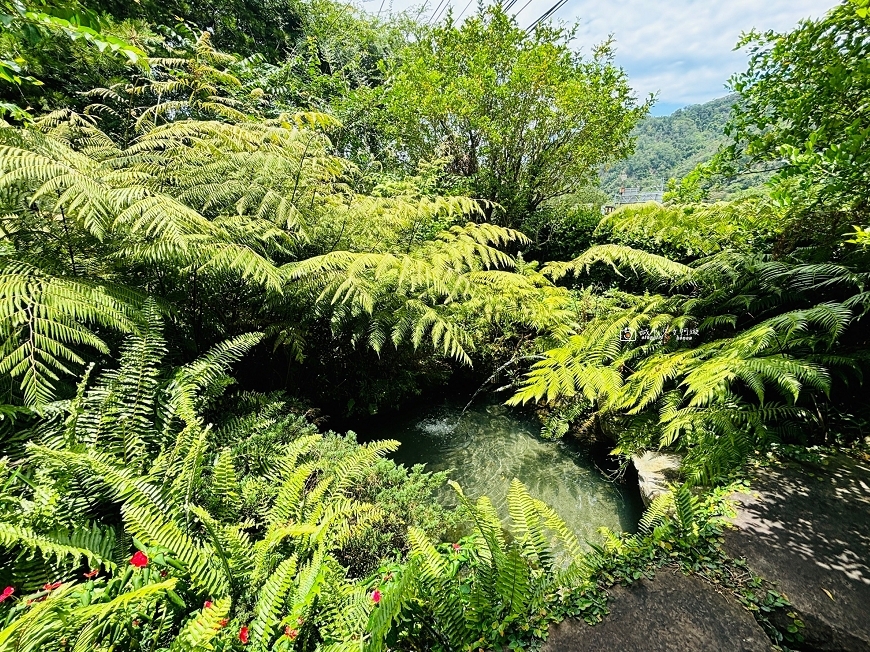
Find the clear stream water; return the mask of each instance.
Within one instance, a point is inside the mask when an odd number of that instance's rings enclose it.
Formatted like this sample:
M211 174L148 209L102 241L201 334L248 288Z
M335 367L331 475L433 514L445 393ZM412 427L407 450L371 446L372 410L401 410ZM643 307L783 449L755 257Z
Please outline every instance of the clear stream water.
M528 487L531 495L544 501L556 510L581 540L599 541L598 527L605 526L616 531L634 531L641 512L640 498L635 488L611 482L599 469L588 451L572 443L547 441L540 437L540 422L491 400L479 400L462 414L463 405L453 400L411 414L403 414L378 423L375 439L395 439L403 443L392 459L407 466L424 463L429 471L449 471L450 478L458 482L466 494L475 499L482 495L488 495L503 516L507 517L506 496L510 482L515 476ZM453 490L447 487L442 499L453 503Z

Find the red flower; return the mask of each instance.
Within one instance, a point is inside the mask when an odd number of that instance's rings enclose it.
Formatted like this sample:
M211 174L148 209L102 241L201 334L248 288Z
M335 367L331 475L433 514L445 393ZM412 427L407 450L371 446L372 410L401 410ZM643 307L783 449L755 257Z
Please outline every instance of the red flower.
M224 618L218 621L218 625L221 627L225 627L228 623L229 622L228 619Z
M94 569L87 573L84 573L83 576L88 579L91 579L95 577L99 573L99 569Z
M0 595L0 603L11 597L15 591L14 587L7 586Z
M246 626L241 626L239 633L239 639L243 644L247 644L249 640L249 628Z
M62 586L62 582L58 582L54 583L48 583L44 585L43 589L46 591L52 591Z
M379 604L382 596L380 591L376 588L371 595L371 599L375 604Z
M462 548L461 547L459 543L454 543L453 542L452 547L454 551L458 551Z
M286 626L284 632L285 636L286 636L292 640L296 638L298 635L298 630L294 628L292 629L291 630L290 626Z
M213 605L213 603L211 601L207 600L204 604L204 609L210 609Z
M147 556L142 551L137 551L130 560L130 564L138 568L142 568L147 566L149 560Z

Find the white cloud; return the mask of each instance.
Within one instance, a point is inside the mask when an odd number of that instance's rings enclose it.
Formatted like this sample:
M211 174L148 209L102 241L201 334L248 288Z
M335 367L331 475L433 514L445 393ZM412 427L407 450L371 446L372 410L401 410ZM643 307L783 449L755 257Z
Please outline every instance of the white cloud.
M558 19L579 24L576 46L585 52L611 34L616 38L617 62L625 68L633 86L640 97L657 92L661 105L670 107L706 101L726 93L724 85L730 75L745 68L746 54L732 51L741 33L751 29L784 31L793 28L801 18L819 17L835 4L835 0L610 0L603 2L592 0L571 0L555 15ZM556 0L533 0L518 16L519 25L527 26L550 7ZM418 4L420 0L393 0L393 12ZM452 3L455 13L461 12L467 0L444 0ZM518 0L513 9L522 7L526 0ZM439 2L430 0L433 9ZM474 0L469 12L477 5Z

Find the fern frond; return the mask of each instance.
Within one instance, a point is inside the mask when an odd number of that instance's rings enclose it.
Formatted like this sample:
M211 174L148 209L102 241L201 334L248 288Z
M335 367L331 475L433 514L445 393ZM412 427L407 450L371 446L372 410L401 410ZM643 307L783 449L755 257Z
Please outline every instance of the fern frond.
M220 623L229 616L232 601L227 597L212 601L211 607L205 607L191 617L181 628L178 634L174 639L170 647L170 652L207 652L216 648L211 642L219 634L221 627Z

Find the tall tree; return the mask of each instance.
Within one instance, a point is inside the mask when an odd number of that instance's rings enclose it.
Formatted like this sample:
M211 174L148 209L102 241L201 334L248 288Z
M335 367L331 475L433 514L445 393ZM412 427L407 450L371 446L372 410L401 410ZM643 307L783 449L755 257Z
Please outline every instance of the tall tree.
M587 59L571 48L573 32L544 22L527 33L499 6L494 6L456 26L450 17L444 25L424 31L393 66L383 97L382 129L391 136L400 159L415 165L424 160L448 158L447 171L464 179L462 191L504 207L503 217L493 216L493 207L487 207L487 217L514 227L547 200L574 192L593 179L600 164L629 154L632 142L630 131L650 107L650 100L638 104L623 70L614 65L614 52L611 41L596 47Z

